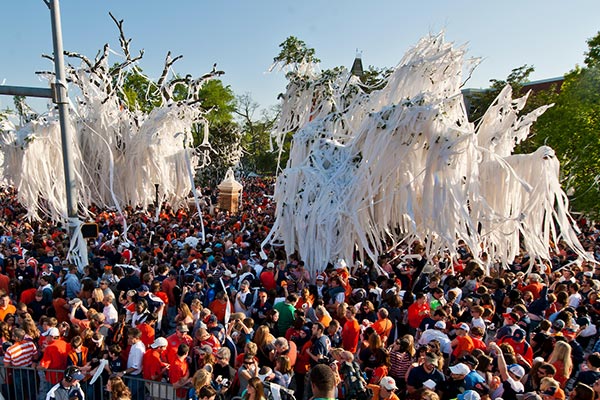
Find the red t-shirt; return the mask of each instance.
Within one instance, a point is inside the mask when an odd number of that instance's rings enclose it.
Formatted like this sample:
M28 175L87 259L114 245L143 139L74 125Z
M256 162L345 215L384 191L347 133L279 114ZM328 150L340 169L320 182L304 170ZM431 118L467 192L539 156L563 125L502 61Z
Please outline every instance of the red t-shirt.
M178 356L170 365L169 372L169 380L171 384L175 384L183 378L189 375L189 366L185 360L180 360ZM176 390L176 397L181 398L186 397L188 390L184 387Z
M342 337L342 347L352 353L356 353L360 335L360 326L357 320L348 320L344 325L341 335Z
M269 291L275 289L276 289L277 285L275 280L274 277L274 272L267 270L268 271L263 271L260 276L260 280L263 285L263 287Z
M224 302L220 300L217 299L210 303L209 308L212 312L217 318L219 322L224 323L225 316L228 303L229 302ZM229 303L230 307L230 312L234 312L233 311L231 307L231 303Z
M154 342L155 338L155 329L151 326L148 324L144 322L144 323L139 324L138 323L137 328L141 331L142 335L140 339L147 349Z
M143 357L142 364L142 374L144 379L149 380L160 381L162 377L160 373L162 369L166 364L161 359L161 355L159 350L151 348L145 352Z
M409 326L414 329L418 329L422 321L428 314L420 314L421 312L426 310L430 310L429 304L425 303L420 305L416 302L409 306L407 311L408 313L407 317Z
M168 296L165 292L161 291L157 291L159 292L154 293L154 295L161 299L164 303L166 307L167 306L169 305L169 300ZM174 304L176 303L171 303Z
M166 294L168 298L168 303L164 303L174 305L176 304L175 296L174 295L174 291L173 291L177 283L176 279L169 277L163 281L162 284L162 289Z
M29 288L31 289L27 289L22 292L20 298L20 302L21 302L27 305L34 301L35 299L35 295L37 291L37 288Z
M69 322L69 311L63 306L67 305L67 300L63 298L57 298L53 300L53 306L55 310L56 317L59 323L62 322Z
M300 352L298 355L294 369L294 372L300 374L305 374L309 372L310 366L310 357L307 353L307 351L312 345L312 341L310 340L304 344Z
M177 335L177 333L174 333L167 338L168 346L166 352L165 358L170 365L173 361L173 360L177 358L177 351L180 344L185 343L192 348L193 340L190 336L186 334L180 339Z
M72 350L70 344L61 339L58 339L46 347L41 361L40 362L40 366L50 370L65 370L67 366L68 353ZM63 377L63 372L47 372L46 377L47 381L53 384L53 385L59 382Z

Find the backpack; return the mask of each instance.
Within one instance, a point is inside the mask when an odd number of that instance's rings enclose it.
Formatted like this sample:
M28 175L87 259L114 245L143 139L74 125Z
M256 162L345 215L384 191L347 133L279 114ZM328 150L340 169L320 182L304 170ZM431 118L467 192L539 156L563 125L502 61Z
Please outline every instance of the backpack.
M296 400L294 395L294 391L286 388L282 386L271 382L265 381L263 384L264 389L264 393L267 400Z
M360 368L356 362L351 362L353 363L345 362L340 369L340 373L344 376L343 381L344 398L347 400L369 400L373 398L373 392L367 385L367 383L361 373Z

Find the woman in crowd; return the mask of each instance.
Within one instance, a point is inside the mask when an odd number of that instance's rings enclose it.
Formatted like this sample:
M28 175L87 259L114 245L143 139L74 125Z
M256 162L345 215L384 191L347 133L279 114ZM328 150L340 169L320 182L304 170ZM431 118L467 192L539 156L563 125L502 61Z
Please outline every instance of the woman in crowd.
M241 395L243 400L266 400L264 393L264 387L262 381L257 377L252 377L248 382L247 388L245 394Z
M127 386L119 376L113 375L108 380L106 386L106 390L110 396L110 400L131 400L131 392Z
M188 305L182 302L179 307L178 309L178 313L175 318L176 325L177 324L183 324L187 325L190 330L194 327L194 317Z
M275 366L274 370L280 373L285 384L284 386L287 388L291 382L292 376L292 369L288 355L281 355L276 357L275 362Z
M550 355L548 362L553 365L556 369L555 379L560 383L562 387L565 387L568 380L572 372L573 366L571 355L572 350L568 343L561 341L557 341L553 351Z
M416 351L414 348L414 336L407 335L402 338L397 340L389 349L390 359L390 371L389 375L394 378L399 388L405 388L406 384L406 376L408 369L409 369Z
M261 366L266 365L272 367L271 363L272 355L274 351L272 344L275 339L271 334L268 325L260 325L256 330L254 336L253 341L257 346L257 354L258 360Z
M359 311L356 315L357 320L361 323L366 320L372 323L377 321L377 313L375 312L375 308L373 304L370 300L364 300L361 304Z

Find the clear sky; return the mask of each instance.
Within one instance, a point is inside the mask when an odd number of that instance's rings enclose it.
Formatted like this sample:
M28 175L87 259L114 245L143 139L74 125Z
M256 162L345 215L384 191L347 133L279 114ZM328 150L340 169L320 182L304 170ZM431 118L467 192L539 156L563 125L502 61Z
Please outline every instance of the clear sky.
M139 65L153 79L162 71L164 58L168 50L185 57L173 66L177 74L198 76L210 70L214 62L227 73L221 79L237 94L249 93L263 108L277 103L277 94L285 91L286 82L282 73L267 73L273 58L278 52L278 45L290 35L297 36L315 49L323 68L352 64L356 49L361 50L364 66L390 67L397 64L406 50L424 35L445 30L447 40L468 45L468 56L484 58L466 87L486 87L491 78L504 79L513 68L526 64L533 65L536 70L531 78L535 80L560 76L582 62L587 40L600 30L600 1L512 0L496 1L476 0L423 0L419 1L385 0L360 1L352 0L309 0L297 1L275 0L61 0L61 7L65 50L77 51L91 57L107 42L118 52L118 31L108 14L110 10L119 19L124 19L125 34L132 39L132 54L143 48L146 54ZM9 85L37 86L42 84L33 72L52 68L50 62L40 57L42 53L52 53L52 46L49 11L42 0L3 0L1 6L3 20L0 26L0 82ZM10 97L0 95L0 108L13 104Z

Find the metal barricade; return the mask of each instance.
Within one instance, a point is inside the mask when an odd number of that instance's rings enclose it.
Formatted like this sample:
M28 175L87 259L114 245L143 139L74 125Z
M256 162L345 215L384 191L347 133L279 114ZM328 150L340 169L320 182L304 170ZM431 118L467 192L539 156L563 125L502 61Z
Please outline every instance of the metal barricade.
M177 391L170 382L161 382L145 380L140 376L135 376L127 375L122 378L131 391L131 400L174 400L187 398L187 393L189 388L180 389L182 396L177 397Z
M28 367L7 367L0 364L0 394L3 400L45 400L49 390L62 379L64 370L41 370ZM86 399L109 400L110 396L105 391L105 383L101 376L92 384L87 381L81 381L80 385Z
M64 370L41 370L28 367L7 367L0 364L0 400L45 400L49 390L62 379ZM125 375L122 379L132 392L131 400L177 400L186 398L189 387L179 389L179 398L176 390L171 383L150 381L144 379L140 376ZM89 380L80 381L81 388L85 395L86 400L110 400L110 396L106 390L106 381L100 376L92 385Z

